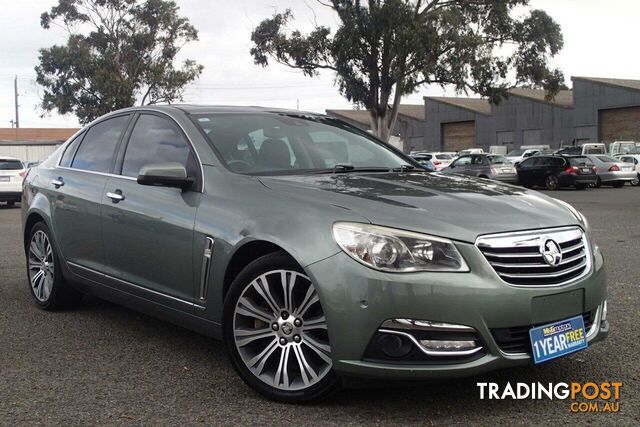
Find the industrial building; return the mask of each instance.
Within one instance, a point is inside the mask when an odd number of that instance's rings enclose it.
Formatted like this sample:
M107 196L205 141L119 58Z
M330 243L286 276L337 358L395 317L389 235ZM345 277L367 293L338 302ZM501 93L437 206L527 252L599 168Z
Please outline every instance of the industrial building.
M618 140L640 141L640 80L581 77L572 77L572 90L562 90L551 100L546 100L544 90L517 88L510 91L509 98L497 105L491 105L488 101L478 98L425 97L424 136L421 147L414 148L437 151L457 151L478 146L487 150L492 146L505 146L508 151L521 146L538 145L547 145L553 148L576 145L586 142L612 142Z
M74 128L4 128L0 130L0 156L14 157L24 162L40 162L46 159L59 146L78 130Z
M491 105L487 99L468 97L424 97L424 105L401 105L396 126L392 134L400 138L404 150L457 151L478 146L487 150L492 146L503 146L506 151L523 146L546 145L555 148L576 145L587 142L640 141L640 80L582 77L572 77L572 90L561 90L552 100L547 100L545 90L525 88L515 88L509 91L509 97L497 105ZM327 114L340 118L364 130L371 129L369 115L366 110L327 110Z

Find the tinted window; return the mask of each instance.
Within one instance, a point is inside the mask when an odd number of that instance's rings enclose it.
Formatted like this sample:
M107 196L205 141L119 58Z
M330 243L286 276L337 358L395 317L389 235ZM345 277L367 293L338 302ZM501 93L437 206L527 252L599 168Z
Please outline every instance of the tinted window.
M109 172L117 143L128 121L129 116L121 116L103 121L91 127L80 145L72 163L72 167L74 168L99 172Z
M483 163L483 157L478 155L475 155L471 156L471 164L474 165L482 165Z
M561 167L564 166L565 162L566 161L562 158L555 158L553 159L552 160L552 165L557 167Z
M84 133L83 133L75 138L68 144L62 157L60 162L60 166L65 167L70 167L76 150L78 146L82 140Z
M158 116L145 114L139 117L129 140L124 158L122 169L122 175L133 177L137 177L141 168L145 165L155 163L177 162L185 167L189 176L197 176L196 162L191 153L189 145L181 131L169 120Z
M0 170L20 170L24 168L23 164L18 160L6 159L0 159Z
M502 164L509 163L509 162L504 156L498 155L491 155L493 156L488 156L488 158L491 164Z
M532 158L523 161L519 163L519 168L524 169L531 168L535 166L540 159L538 158Z
M537 166L550 166L553 164L552 160L554 159L547 157L541 157L537 159L536 167Z
M568 159L570 164L573 166L593 166L593 163L586 157L572 157Z
M461 166L463 166L471 164L471 157L469 156L465 156L457 159L454 163L454 164L456 167Z

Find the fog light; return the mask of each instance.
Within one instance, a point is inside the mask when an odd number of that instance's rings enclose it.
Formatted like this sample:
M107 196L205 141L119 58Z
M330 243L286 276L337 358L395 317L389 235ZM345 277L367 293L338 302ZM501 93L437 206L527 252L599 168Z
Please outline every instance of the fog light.
M446 352L449 351L454 352L471 350L477 348L475 341L471 340L419 340L420 344L426 349L430 351Z
M380 338L379 343L380 348L385 355L396 358L402 357L407 355L411 350L411 343L407 340L402 337L397 335L385 334Z

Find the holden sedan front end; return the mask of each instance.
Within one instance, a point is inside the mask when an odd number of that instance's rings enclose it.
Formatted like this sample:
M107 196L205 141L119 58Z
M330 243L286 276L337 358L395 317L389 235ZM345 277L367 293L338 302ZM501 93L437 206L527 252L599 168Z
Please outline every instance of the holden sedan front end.
M309 274L321 285L322 298L328 302L325 309L330 329L342 331L331 336L335 369L349 375L370 377L433 378L470 375L497 368L533 363L529 329L576 316L583 318L587 343L591 344L607 337L605 278L602 255L597 247L592 245L585 230L577 226L480 236L474 244L363 225L338 223L334 227L334 235L343 252L308 267ZM555 267L544 261L553 255L544 247L547 242L556 242L561 259Z

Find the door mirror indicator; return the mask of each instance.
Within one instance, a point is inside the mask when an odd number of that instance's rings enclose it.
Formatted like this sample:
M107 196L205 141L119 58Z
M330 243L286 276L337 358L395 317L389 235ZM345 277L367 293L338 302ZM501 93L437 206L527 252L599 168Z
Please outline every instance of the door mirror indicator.
M137 181L140 185L173 187L183 189L187 189L193 185L196 180L192 177L188 177L185 167L179 163L175 162L169 162L165 163L157 163L144 165L138 174Z

